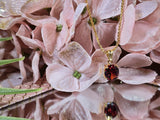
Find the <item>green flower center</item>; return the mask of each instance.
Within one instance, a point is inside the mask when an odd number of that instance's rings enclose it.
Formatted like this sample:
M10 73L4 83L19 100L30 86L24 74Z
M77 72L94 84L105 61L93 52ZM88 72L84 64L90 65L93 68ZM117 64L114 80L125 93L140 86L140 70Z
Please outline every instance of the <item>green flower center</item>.
M97 23L97 19L94 17L92 17L93 24L95 25ZM89 19L88 23L91 27L92 26L91 21Z
M63 27L63 25L59 24L57 25L56 26L56 32L61 32Z
M78 79L80 79L81 75L82 74L77 71L74 71L73 76Z
M81 15L84 15L86 13L87 9L87 7L84 7L83 11L82 11Z

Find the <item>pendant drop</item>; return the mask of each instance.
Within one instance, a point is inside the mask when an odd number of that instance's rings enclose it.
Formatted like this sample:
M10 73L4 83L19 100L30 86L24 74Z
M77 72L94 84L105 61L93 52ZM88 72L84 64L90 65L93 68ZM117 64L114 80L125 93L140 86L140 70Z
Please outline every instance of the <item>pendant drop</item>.
M114 102L110 102L106 104L105 103L104 112L106 116L106 119L109 120L117 116L118 112L118 107Z
M105 65L104 72L104 77L110 81L111 81L115 80L118 76L119 74L119 70L117 66L113 64L108 64L110 65Z

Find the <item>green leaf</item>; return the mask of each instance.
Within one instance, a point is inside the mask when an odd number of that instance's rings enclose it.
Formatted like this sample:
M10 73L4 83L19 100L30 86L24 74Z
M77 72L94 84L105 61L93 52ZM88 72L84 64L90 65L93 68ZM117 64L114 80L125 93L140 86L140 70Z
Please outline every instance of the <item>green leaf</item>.
M4 60L0 60L0 66L3 65L12 63L20 61L25 59L25 57L21 57L21 58L10 59Z
M34 89L20 89L6 88L0 88L0 95L5 95L16 94L20 94L33 92L37 92L41 90L42 90L42 88Z
M31 119L20 118L14 117L10 117L0 116L0 120L29 120Z
M3 38L0 38L0 41L5 41L12 40L12 37L7 37Z

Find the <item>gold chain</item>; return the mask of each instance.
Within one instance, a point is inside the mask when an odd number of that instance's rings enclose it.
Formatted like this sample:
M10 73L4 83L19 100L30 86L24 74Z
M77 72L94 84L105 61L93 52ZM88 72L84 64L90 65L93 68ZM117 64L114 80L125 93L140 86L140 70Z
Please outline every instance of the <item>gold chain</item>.
M108 61L109 63L112 62L112 58L113 52L114 51L116 50L120 42L121 31L122 23L122 19L124 12L124 4L125 0L122 0L121 7L121 12L119 21L118 30L117 37L117 41L115 47L113 49L105 51L100 42L98 35L96 31L95 26L93 22L93 21L90 9L88 4L88 0L86 0L87 6L87 12L88 10L89 17L93 31L94 31L97 42L102 52L107 56L109 60Z

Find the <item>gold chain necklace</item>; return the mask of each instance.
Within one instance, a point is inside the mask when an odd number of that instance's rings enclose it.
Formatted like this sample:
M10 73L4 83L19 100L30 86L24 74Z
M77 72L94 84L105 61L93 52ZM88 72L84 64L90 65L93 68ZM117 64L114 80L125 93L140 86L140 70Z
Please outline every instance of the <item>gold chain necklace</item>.
M95 34L95 35L98 45L99 46L101 51L107 56L108 60L108 64L104 66L104 77L110 81L111 81L115 80L118 76L119 74L119 70L116 64L115 66L113 63L113 58L112 60L113 54L113 52L117 49L120 42L121 31L122 25L122 19L124 11L124 4L125 0L122 0L121 7L121 12L119 20L118 30L117 35L117 40L116 44L114 48L110 50L104 50L104 49L101 44L96 30L94 25L93 18L92 18L90 9L88 4L88 0L86 0L87 5L87 9L89 16L90 22L93 30Z
M119 73L119 70L117 66L113 64L113 58L112 60L113 54L113 52L117 49L120 42L121 31L122 25L122 19L124 12L124 8L125 0L122 0L121 3L121 13L120 15L118 27L117 40L116 44L114 48L109 50L104 50L104 49L101 44L97 33L93 22L93 17L92 19L90 8L89 10L88 0L86 0L87 5L87 9L89 16L90 22L93 30L95 34L96 39L101 51L107 56L108 60L108 65L105 65L104 68L104 77L110 81L111 81L117 78ZM104 105L104 112L106 120L112 120L112 118L116 117L118 113L118 109L117 105L113 102L108 102L108 103Z

